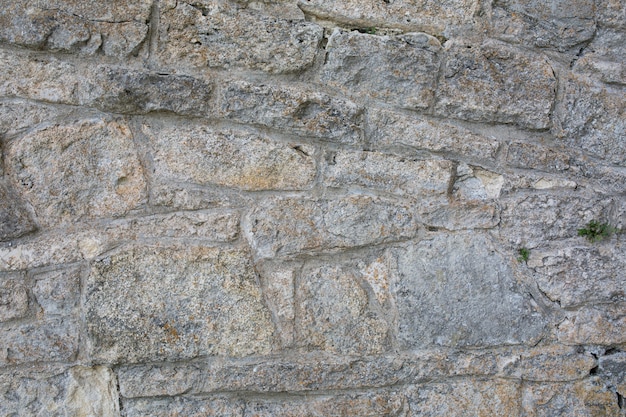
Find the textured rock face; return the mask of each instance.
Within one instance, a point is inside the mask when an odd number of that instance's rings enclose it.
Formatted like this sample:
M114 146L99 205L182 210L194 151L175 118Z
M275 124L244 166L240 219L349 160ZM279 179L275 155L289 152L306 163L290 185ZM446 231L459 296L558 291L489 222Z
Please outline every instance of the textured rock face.
M356 0L334 1L310 0L5 0L0 7L0 416L240 416L389 416L599 416L626 417L626 243L626 3L622 0Z

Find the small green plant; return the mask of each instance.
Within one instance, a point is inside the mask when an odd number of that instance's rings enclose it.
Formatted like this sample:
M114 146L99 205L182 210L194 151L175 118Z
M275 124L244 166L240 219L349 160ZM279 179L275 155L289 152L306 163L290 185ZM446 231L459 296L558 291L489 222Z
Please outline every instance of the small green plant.
M587 224L585 228L578 229L578 235L586 237L590 242L597 242L609 237L617 231L617 229L607 223L601 223L595 220L592 220Z
M530 254L530 250L524 247L523 247L519 249L518 254L519 252L519 257L517 258L518 262L527 262L529 259Z
M375 27L371 27L367 29L366 33L373 35L376 34L377 30L377 28Z

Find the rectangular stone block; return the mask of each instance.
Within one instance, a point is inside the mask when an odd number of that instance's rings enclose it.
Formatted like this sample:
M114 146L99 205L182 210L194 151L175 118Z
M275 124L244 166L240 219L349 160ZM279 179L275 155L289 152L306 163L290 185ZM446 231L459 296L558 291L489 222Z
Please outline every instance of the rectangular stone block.
M255 272L247 252L239 249L223 249L196 245L154 246L134 245L93 261L87 282L85 306L90 357L110 363L185 359L207 355L225 355L238 357L256 354L261 355L271 352L274 341L274 328L269 312L263 303Z
M557 334L558 340L562 343L570 345L585 344L591 344L608 346L626 343L626 317L624 313L626 306L622 301L617 303L602 305L589 305L582 307L575 311L570 311L565 314L565 318L557 327Z
M347 144L356 144L362 142L362 117L363 109L352 102L342 98L334 97L312 89L308 86L285 86L265 84L254 84L243 81L230 81L222 88L218 103L218 115L225 118L245 123L264 126L293 132L298 134L317 137L326 141Z
M86 237L86 234L71 234L69 235L65 232L53 232L40 234L37 240L28 240L17 242L10 242L10 244L0 245L0 271L16 271L50 265L75 262L81 260L82 258L79 248L79 239Z
M34 282L32 290L33 295L38 305L43 311L44 315L69 315L79 306L81 289L80 280L81 268L77 266L73 266L66 269L55 270L32 274Z
M0 143L2 138L11 138L20 133L37 126L43 122L49 122L65 115L69 111L51 105L18 99L6 99L0 99Z
M437 115L479 122L515 124L523 128L536 129L547 129L550 125L550 115L556 96L557 81L551 66L546 58L496 41L486 41L479 47L452 41L445 44L446 61L437 91L437 103L434 110Z
M409 388L407 394L410 411L407 415L411 417L430 417L447 416L451 417L472 416L501 416L516 417L520 416L521 406L520 385L518 381L498 380L474 380L462 379L457 381L419 385Z
M304 21L303 17L287 19L266 14L256 8L248 7L247 3L229 3L212 0L200 1L165 1L160 6L159 44L157 56L163 66L179 69L181 65L196 67L223 68L246 68L260 70L272 73L289 73L302 70L313 63L323 32L321 27L311 22Z
M14 319L22 318L27 316L29 311L29 301L28 284L24 273L0 273L0 323Z
M429 239L407 245L394 251L397 264L390 290L395 299L398 311L398 343L405 349L424 348L434 346L465 347L484 347L521 344L532 345L544 336L548 321L514 277L509 259L498 252L496 244L485 235L474 233L457 233L448 235L439 234Z
M363 95L410 109L426 109L432 104L441 60L441 45L437 39L424 33L414 33L390 37L362 34L357 31L343 32L336 30L328 40L326 60L320 78L322 82L345 93Z
M172 398L150 399L122 399L122 406L127 417L164 417L185 416L194 417L209 416L232 417L243 417L245 407L244 401L231 397L216 397L204 398L182 397L174 397Z
M142 168L135 149L131 131L126 123L103 119L89 119L65 124L48 126L30 133L10 143L6 150L6 171L14 187L33 208L40 224L46 227L75 222L79 220L122 215L142 204L146 198L146 185Z
M216 185L246 190L297 190L311 187L316 175L315 149L310 145L299 143L288 144L275 141L264 135L240 129L215 129L206 124L192 124L186 123L182 125L164 126L143 124L142 131L149 139L151 159L154 165L154 179L160 182L187 182L203 185Z
M122 58L138 52L148 33L148 23L152 2L148 0L141 0L129 2L118 0L107 2L72 0L51 0L41 1L13 0L0 9L0 41L36 49L42 49L92 55L101 52L106 55Z
M416 236L418 226L409 204L381 198L357 195L332 200L326 199L318 200L291 198L274 198L263 201L247 215L244 232L257 258L268 258L276 256L286 256L306 252L328 252L340 249L396 241Z
M475 134L464 128L447 123L427 119L417 116L411 116L401 113L379 108L368 108L366 130L369 143L376 149L397 146L409 147L413 149L426 150L435 152L448 153L462 157L489 161L494 160L500 144L496 138Z
M416 198L441 196L446 195L453 177L454 163L448 160L438 159L427 159L423 160L370 151L338 151L327 153L324 175L324 181L327 186L334 187L344 187L359 186Z

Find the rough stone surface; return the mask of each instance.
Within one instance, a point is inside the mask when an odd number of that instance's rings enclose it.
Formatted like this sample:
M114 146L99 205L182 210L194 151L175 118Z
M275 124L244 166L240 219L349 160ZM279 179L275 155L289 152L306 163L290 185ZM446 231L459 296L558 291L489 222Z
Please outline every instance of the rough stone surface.
M216 398L202 399L183 397L173 397L175 398L125 400L122 402L125 415L129 417L160 417L183 416L195 417L208 416L237 417L243 417L244 407L245 404L240 400L231 398Z
M320 252L410 238L416 234L418 226L408 205L385 199L356 195L337 200L283 199L274 199L266 201L248 215L247 226L244 231L257 257L262 258L291 255L314 251Z
M446 236L442 235L410 245L398 251L397 258L398 271L391 288L398 306L398 339L403 347L412 348L432 346L487 346L521 344L533 344L543 336L546 319L539 308L535 305L525 289L514 278L511 270L510 261L497 252L496 247L486 236L459 234Z
M212 184L248 190L293 190L309 188L316 175L315 149L307 144L286 144L273 141L269 137L241 130L215 130L207 125L187 126L177 126L168 128L154 129L144 125L144 133L149 137L154 165L155 177L162 181L188 182L205 185Z
M623 313L624 309L624 303L615 303L615 304L591 306L585 306L575 311L566 313L566 317L557 327L558 340L565 344L593 344L609 346L622 344L626 343L626 318Z
M13 184L33 207L41 226L50 226L83 218L122 215L141 204L145 198L145 182L142 169L133 145L132 134L124 122L100 120L85 120L70 124L50 126L29 134L10 144L7 150L9 164L7 170Z
M532 56L519 49L494 41L487 41L481 45L475 46L451 41L445 44L446 60L437 92L437 103L434 110L437 114L471 121L509 123L532 129L544 129L549 127L550 115L556 96L557 81L552 68L547 59L541 56Z
M80 298L80 294L78 290L80 286L81 274L81 268L75 266L67 269L55 270L38 273L33 276L35 282L32 289L33 296L38 305L43 311L44 315L70 315L78 305Z
M437 39L422 33L409 34L392 37L375 36L356 32L344 32L336 31L329 39L326 61L321 76L321 81L335 88L351 93L364 94L372 98L396 104L402 107L421 109L427 108L432 104L441 58L441 47Z
M233 249L223 249L200 246L178 247L132 247L94 261L87 283L85 303L90 350L93 356L109 363L124 361L180 359L201 355L221 355L242 356L267 353L271 351L274 332L269 313L262 301L254 270L245 251Z
M581 58L577 60L574 66L574 71L592 75L606 83L626 85L626 32L609 28L601 28L596 34L593 40L583 52Z
M4 322L13 319L25 317L28 313L29 306L28 291L27 285L25 285L25 278L22 274L12 273L0 274L0 322Z
M9 184L4 181L0 181L0 241L4 241L19 237L25 234L36 230L36 225L32 219L28 209L17 193L12 190Z
M212 0L192 1L170 1L164 1L160 8L161 28L159 32L160 47L158 53L159 61L166 66L176 68L182 63L196 67L223 68L232 68L241 67L261 70L273 73L283 73L301 70L312 64L322 35L322 28L313 23L298 19L294 20L268 15L246 6L246 2L231 3Z

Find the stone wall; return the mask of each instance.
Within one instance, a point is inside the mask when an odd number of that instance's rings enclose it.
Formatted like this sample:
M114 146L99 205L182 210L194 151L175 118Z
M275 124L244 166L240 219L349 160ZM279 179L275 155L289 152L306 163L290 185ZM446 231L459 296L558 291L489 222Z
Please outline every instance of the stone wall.
M619 229L626 226L626 5L625 0L266 0L3 0L0 19L0 416L626 416L626 239ZM594 235L590 222L606 223L605 234Z

